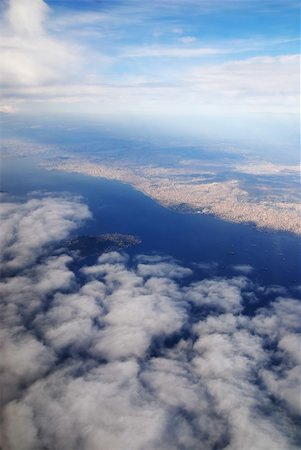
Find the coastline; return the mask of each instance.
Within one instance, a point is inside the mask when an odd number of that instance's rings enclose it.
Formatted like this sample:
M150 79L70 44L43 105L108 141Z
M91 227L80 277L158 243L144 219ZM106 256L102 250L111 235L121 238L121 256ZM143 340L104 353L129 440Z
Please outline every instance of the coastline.
M290 202L257 202L250 198L247 192L241 189L237 180L196 184L190 184L172 180L166 176L146 176L144 172L149 172L149 168L141 169L140 173L129 169L80 161L70 161L57 163L44 163L43 167L48 170L57 170L72 173L78 173L99 178L118 181L131 186L136 190L151 198L162 206L176 212L185 213L210 215L231 222L255 226L260 230L266 230L278 232L286 232L295 236L301 236L300 211L300 205Z

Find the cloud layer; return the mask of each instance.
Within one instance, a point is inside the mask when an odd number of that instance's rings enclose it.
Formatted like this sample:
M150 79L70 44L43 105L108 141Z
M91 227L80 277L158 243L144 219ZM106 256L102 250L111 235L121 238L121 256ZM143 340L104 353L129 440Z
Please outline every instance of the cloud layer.
M3 112L12 112L15 108L28 110L27 103L36 108L50 108L74 112L74 107L68 104L75 103L80 112L95 112L112 115L135 113L181 115L186 114L201 115L209 111L224 114L230 111L259 112L299 112L299 82L298 28L292 20L292 15L297 6L294 0L284 3L276 0L264 2L237 1L191 2L160 0L149 5L124 0L112 6L106 2L91 2L82 9L81 2L60 8L59 2L51 2L52 10L44 0L8 0L6 9L2 7L1 56L1 82L4 104L1 108ZM249 9L259 20L248 25L248 39L240 23ZM292 28L288 35L274 35L274 20L279 31L279 20L284 20L285 29L290 23ZM230 30L222 11L231 12L235 25ZM271 21L271 29L256 30L256 24L266 20ZM212 24L212 29L208 35L208 24ZM224 27L228 30L226 35L221 32ZM215 30L218 21L222 24ZM170 14L164 13L167 7Z
M261 292L244 274L229 278L194 279L192 270L167 257L141 255L132 262L126 255L114 252L101 255L95 264L82 266L79 273L75 272L76 255L68 255L62 250L54 252L49 250L49 244L65 237L74 226L90 214L78 199L49 198L29 199L26 203L3 203L5 237L3 241L5 276L2 281L1 337L1 383L3 387L1 447L8 450L30 450L34 448L99 450L104 449L220 449L243 450L298 449L297 417L300 413L300 360L299 343L301 304L295 298L278 297L268 306L257 311L253 318L244 314L244 307L250 297Z

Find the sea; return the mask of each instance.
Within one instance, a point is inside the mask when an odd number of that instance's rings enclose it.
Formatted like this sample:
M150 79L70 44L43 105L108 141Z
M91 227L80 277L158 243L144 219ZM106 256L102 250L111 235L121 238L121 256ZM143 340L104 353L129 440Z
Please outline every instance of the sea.
M40 156L2 158L1 171L1 190L6 192L16 200L23 200L30 195L39 194L80 196L89 207L93 217L73 232L73 236L94 235L105 233L118 233L135 235L141 239L141 244L125 249L132 256L139 254L158 254L167 255L178 260L181 264L195 267L196 276L206 276L206 271L214 270L209 276L237 276L237 266L246 265L252 266L253 270L250 276L259 285L279 285L289 289L293 288L295 297L299 291L301 267L300 252L300 239L292 234L267 230L260 230L251 225L233 223L208 215L173 211L168 209L142 193L123 183L79 174L48 170L42 167Z

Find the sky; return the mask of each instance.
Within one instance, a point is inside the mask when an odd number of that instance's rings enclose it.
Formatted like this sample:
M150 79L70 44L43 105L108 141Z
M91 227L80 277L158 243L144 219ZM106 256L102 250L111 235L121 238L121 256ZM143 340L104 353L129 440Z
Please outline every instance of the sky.
M103 1L10 0L1 2L1 64L2 114L52 112L88 114L113 117L132 115L152 117L198 117L204 115L218 115L222 117L244 114L274 114L297 115L299 110L299 2L291 0L156 0L149 2L134 0Z

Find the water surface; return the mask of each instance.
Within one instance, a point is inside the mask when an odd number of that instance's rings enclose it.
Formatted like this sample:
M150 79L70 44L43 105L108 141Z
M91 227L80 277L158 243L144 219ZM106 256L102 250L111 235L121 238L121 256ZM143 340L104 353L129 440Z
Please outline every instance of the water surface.
M248 225L231 223L217 218L200 214L181 213L169 210L131 187L119 182L81 175L46 170L39 166L39 158L9 158L2 161L1 189L22 198L27 194L34 191L57 193L65 192L74 195L80 195L90 208L94 218L85 223L80 230L76 230L73 234L83 234L120 233L138 235L143 243L131 249L129 253L160 253L172 256L187 264L203 262L217 262L219 266L218 275L232 275L238 272L233 271L233 265L249 264L254 268L253 279L263 284L278 284L288 287L300 284L300 239L285 232L262 231Z

